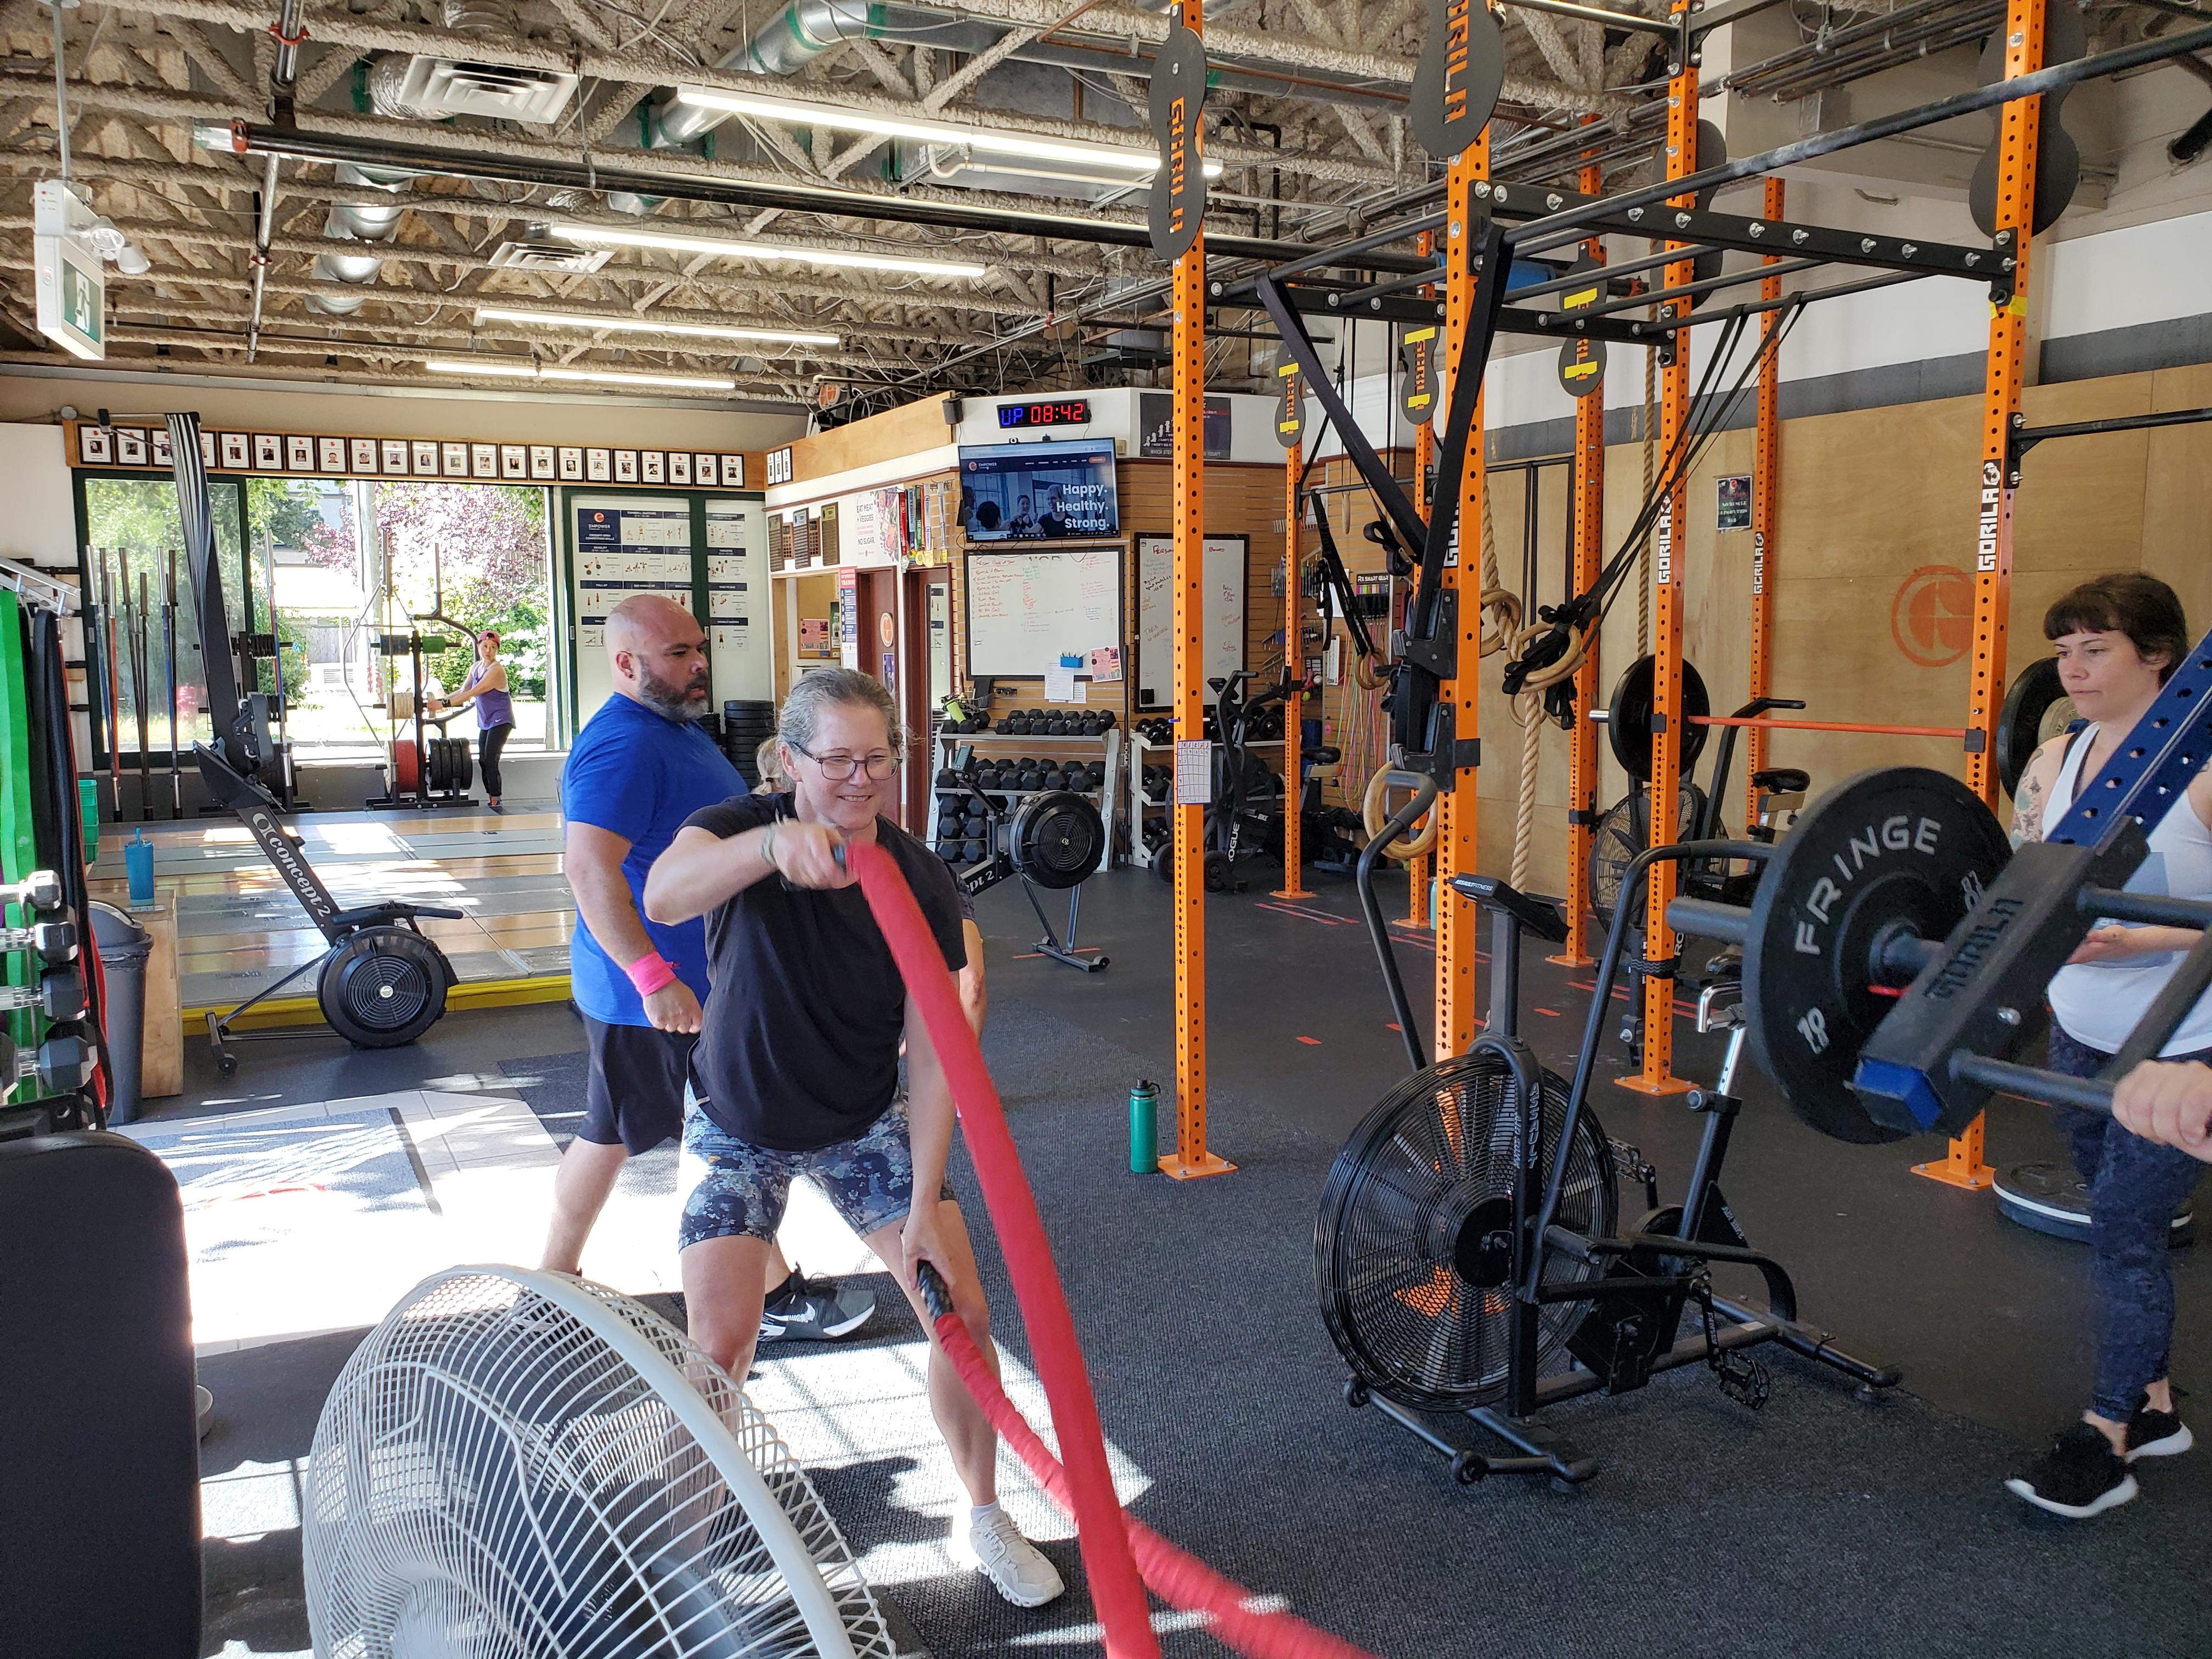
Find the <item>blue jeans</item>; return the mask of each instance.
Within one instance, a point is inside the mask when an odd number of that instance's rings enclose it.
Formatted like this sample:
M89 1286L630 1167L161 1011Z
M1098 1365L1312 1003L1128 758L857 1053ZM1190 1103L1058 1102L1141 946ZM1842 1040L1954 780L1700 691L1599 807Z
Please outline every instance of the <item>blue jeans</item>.
M2187 1153L2136 1136L2105 1115L2065 1107L2053 1107L2054 1122L2069 1137L2074 1164L2087 1185L2091 1214L2094 1282L2099 1310L2099 1347L2092 1409L2107 1420L2124 1423L2131 1417L2148 1383L2166 1377L2175 1310L2169 1257L2171 1221L2207 1167ZM2049 1068L2076 1078L2094 1076L2112 1056L2078 1042L2053 1021L2049 1035ZM2212 1063L2212 1050L2181 1057Z

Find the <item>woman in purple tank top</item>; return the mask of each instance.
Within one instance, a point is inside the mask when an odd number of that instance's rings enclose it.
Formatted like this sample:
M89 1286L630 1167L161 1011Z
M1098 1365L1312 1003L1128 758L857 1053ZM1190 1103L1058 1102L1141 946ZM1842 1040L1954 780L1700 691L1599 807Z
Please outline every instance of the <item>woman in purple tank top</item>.
M514 726L507 671L498 654L500 636L488 629L477 641L476 661L461 691L447 702L451 707L474 701L478 727L479 765L487 794L487 805L495 811L502 811L500 757Z

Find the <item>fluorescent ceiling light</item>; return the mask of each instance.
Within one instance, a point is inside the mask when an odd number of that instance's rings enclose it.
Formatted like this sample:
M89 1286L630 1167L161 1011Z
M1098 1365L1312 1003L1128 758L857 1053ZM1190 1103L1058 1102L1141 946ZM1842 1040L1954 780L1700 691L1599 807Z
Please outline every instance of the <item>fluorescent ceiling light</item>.
M961 146L975 149L1044 160L1115 167L1139 174L1151 174L1159 168L1158 155L1145 149L974 126L961 123L885 114L746 92L678 87L674 98L680 104L806 126L819 126ZM1208 177L1219 176L1221 165L1209 161L1204 166Z
M736 382L726 378L684 375L592 368L573 368L508 361L463 359L428 359L424 366L431 372L453 374L661 387L727 392L736 390Z
M838 334L740 326L708 325L654 320L650 314L594 314L482 306L475 312L475 320L479 326L487 321L504 321L557 327L665 334L707 338L806 345L836 346L842 341Z
M915 274L980 278L988 268L981 264L917 257L872 254L834 249L802 247L582 224L554 224L547 227L547 234L559 240L578 243L650 248L737 258L787 260L830 267L902 271Z

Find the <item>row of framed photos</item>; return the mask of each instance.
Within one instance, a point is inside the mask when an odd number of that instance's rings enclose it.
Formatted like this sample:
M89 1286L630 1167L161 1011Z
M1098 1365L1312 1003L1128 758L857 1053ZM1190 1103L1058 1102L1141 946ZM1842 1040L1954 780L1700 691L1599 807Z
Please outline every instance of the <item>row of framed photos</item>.
M204 461L213 470L367 477L406 477L496 481L600 483L744 488L745 461L743 454L602 447L204 431L201 435ZM88 422L76 426L77 465L167 467L172 463L167 428L103 427Z

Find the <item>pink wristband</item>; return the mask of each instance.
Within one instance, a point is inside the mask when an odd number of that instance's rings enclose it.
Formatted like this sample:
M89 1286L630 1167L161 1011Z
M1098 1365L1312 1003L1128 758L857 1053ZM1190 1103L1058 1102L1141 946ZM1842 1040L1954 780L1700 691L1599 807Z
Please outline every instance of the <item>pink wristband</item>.
M624 970L641 997L650 996L678 979L676 969L657 952L651 952L628 964Z

